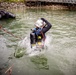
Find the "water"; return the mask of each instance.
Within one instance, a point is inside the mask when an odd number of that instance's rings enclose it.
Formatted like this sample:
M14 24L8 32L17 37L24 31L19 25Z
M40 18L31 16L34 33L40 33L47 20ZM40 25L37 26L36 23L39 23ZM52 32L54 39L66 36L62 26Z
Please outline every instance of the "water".
M14 34L14 35L19 37L20 38L16 38L5 32L0 30L0 75L4 75L6 70L9 67L13 64L12 71L12 75L76 75L76 11L64 11L54 10L56 11L51 10L37 9L39 8L35 9L27 9L24 8L20 9L12 9L9 11L13 12L16 16L16 20L11 20L11 19L4 21L5 20L0 21L0 24L2 24L2 27ZM42 17L43 17L49 21L52 24L52 28L45 34L50 37L49 42L50 40L48 47L50 48L45 49L43 53L36 56L29 56L26 52L30 50L25 49L27 48L23 48L20 46L18 46L19 42L23 40L28 36L29 38L29 33L30 33L32 28L33 28L35 23L37 19L41 18ZM18 49L22 49L25 53L21 58L18 58L14 57L14 52ZM24 44L20 44L23 46L24 47ZM23 39L20 39L21 38ZM3 68L5 69L2 69Z

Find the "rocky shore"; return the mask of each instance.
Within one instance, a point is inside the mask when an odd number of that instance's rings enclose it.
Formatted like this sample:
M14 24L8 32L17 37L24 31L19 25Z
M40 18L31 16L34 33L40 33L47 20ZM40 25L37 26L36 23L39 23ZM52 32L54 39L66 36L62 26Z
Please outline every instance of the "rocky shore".
M6 9L11 8L9 9L14 8L25 7L25 4L21 2L15 2L17 3L11 2L1 2L0 5L0 9L3 9L1 8Z
M41 8L54 10L68 10L68 9L72 10L76 10L76 6L70 6L62 5L58 5L56 4L55 6L55 4L43 6L26 6L25 3L21 2L15 2L17 3L13 2L12 3L10 2L1 2L0 5L0 9L4 9L8 10L6 9L19 8L23 8L21 7L28 8L33 8L31 9L37 8Z

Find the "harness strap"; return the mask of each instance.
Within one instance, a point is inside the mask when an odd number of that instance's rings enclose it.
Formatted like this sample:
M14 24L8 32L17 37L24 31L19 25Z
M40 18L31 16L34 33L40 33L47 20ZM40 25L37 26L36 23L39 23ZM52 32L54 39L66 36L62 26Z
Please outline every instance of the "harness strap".
M45 40L45 36L41 30L43 29L39 28L37 31L35 27L35 29L33 29L36 31L36 35L38 35L40 32L42 34L43 40L44 42Z
M42 31L41 32L41 33L43 37L43 41L45 41L45 37Z

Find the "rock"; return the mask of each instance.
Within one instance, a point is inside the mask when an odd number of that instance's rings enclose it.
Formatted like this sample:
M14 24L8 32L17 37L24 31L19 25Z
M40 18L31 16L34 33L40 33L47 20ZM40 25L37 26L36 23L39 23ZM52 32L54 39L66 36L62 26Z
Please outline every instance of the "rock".
M4 10L0 10L0 19L6 19L10 18L15 19L15 15L11 13Z

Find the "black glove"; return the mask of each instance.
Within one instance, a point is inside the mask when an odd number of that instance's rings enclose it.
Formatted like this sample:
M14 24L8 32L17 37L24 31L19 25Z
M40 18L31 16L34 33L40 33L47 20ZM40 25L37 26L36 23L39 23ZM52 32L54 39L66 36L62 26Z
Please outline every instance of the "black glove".
M44 17L43 19L42 17L41 20L45 21Z

